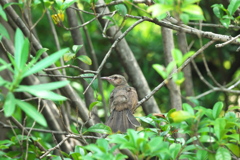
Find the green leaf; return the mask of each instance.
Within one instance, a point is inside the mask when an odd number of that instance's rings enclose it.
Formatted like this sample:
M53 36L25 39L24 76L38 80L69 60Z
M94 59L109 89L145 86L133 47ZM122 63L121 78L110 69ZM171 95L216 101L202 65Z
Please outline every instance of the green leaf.
M0 26L0 34L7 38L8 39L10 39L10 37L7 30L5 28L1 23ZM1 7L1 6L0 5L0 7Z
M81 55L77 57L77 58L86 64L91 65L92 64L92 60L87 56L85 55Z
M217 151L215 156L216 160L231 160L231 158L232 160L231 155L227 149L223 147L219 147Z
M240 150L239 152L240 149L238 145L230 143L227 143L226 145L230 151L238 157L240 157ZM239 138L239 135L238 136Z
M73 52L76 53L84 46L82 45L74 45L72 48Z
M205 142L208 143L212 143L216 141L216 139L212 136L207 135L203 135L199 138L200 142L205 143Z
M178 49L173 49L172 51L172 55L174 59L177 64L178 67L181 66L182 61L183 57L182 52Z
M188 5L180 9L183 11L183 12L196 15L203 15L202 9L197 5L191 4L193 5Z
M81 76L86 82L90 84L90 82L91 82L93 78L84 78L87 77L94 77L94 74L88 73L86 74L82 74ZM99 86L98 88L98 79L95 79L94 82L93 82L91 87L95 90L98 90Z
M187 24L189 21L189 15L185 13L181 13L180 16L180 18L184 24Z
M223 107L223 103L221 102L217 102L216 104L215 102L213 109L213 113L212 111L213 117L214 119L218 118L221 112Z
M27 88L26 90L29 89L37 91L50 90L54 90L65 86L70 83L68 82L70 81L59 81L57 82L52 82L43 84L31 85L32 86L24 85L20 85L19 88L20 91L24 92L24 89ZM18 89L15 90L18 91Z
M174 74L173 75L173 80L176 84L180 86L185 80L184 73L182 72L178 72Z
M63 4L62 10L63 9L64 10L71 6L71 5L77 1L78 0L65 0Z
M1 68L0 66L0 71L5 70L3 69L7 69L13 73L14 72L11 66L12 64L11 63L7 63L7 62L0 58L0 64L2 64Z
M147 12L152 13L152 16L153 18L158 17L164 14L167 14L165 13L173 10L173 6L172 5L160 4L156 3L158 4L150 5L152 6L148 7Z
M56 101L63 101L67 99L67 98L61 95L55 93L51 91L45 90L37 90L33 87L34 88L30 87L21 85L22 86L20 86L14 91L19 92L27 92L31 94L36 96L37 97L46 99Z
M100 101L94 101L96 102L92 102L89 106L89 111L93 111L91 110L98 104L99 105L103 103Z
M214 122L214 130L215 134L219 141L220 140L221 140L227 131L226 129L225 131L226 121L224 118L217 118Z
M121 16L125 16L127 13L127 9L125 5L123 4L119 4L115 5L115 8L117 11Z
M231 19L225 18L224 19L220 19L220 21L224 27L228 28L231 23Z
M171 61L166 68L166 70L167 78L170 74L171 72L172 74L173 69L176 68L176 62L175 61Z
M238 0L231 0L229 5L228 6L227 10L228 10L230 15L233 15L240 6L240 1Z
M153 64L152 67L160 74L163 79L166 79L167 77L167 75L166 70L164 66L159 64Z
M29 68L33 66L32 65L36 63L43 53L47 51L49 49L45 48L43 48L39 49L36 53L36 56L32 58L32 60L27 64L27 68L28 66Z
M14 44L15 48L14 57L15 63L17 68L15 69L22 69L19 67L23 66L21 64L21 60L23 55L22 51L24 47L25 41L25 40L24 36L22 32L19 28L17 28L15 36L15 46Z
M14 112L15 110L16 103L15 98L12 92L8 92L7 96L6 97L5 102L3 107L4 111L4 115L7 117L11 116Z
M192 106L187 103L183 103L183 107L182 105L184 111L186 111L190 113L192 115L194 115L194 111Z
M119 134L114 134L109 136L110 140L111 143L115 143L120 144L127 143L128 141L125 137L125 135Z
M196 158L200 160L207 160L208 158L208 152L205 150L201 150L197 149L197 151Z
M43 115L38 112L32 105L26 102L16 99L16 104L30 117L34 120L41 125L45 127L47 127L47 123Z
M21 54L20 65L20 69L23 70L25 68L27 60L28 60L29 50L29 42L27 38L25 38L22 49Z
M188 112L180 110L178 111L172 112L170 115L170 116L174 121L175 122L181 122L194 117L193 116L193 115Z
M66 63L67 62L73 59L75 59L76 55L77 54L73 53L69 52L69 53L64 54L63 59Z
M28 76L37 72L43 69L48 67L54 63L64 54L70 49L66 48L61 50L60 50L45 58L39 62L37 63L31 68L26 72L25 73L23 76L24 77Z
M88 132L93 132L105 134L109 134L112 133L111 128L110 127L105 125L101 123L99 123L97 124L93 126L92 126L85 131Z
M180 63L183 63L189 58L193 55L194 55L195 52L194 51L190 51L188 52L183 55L182 62Z
M224 14L223 10L224 6L221 4L215 4L210 7L213 7L213 11L215 15L219 18L222 18Z
M0 16L6 21L8 21L6 14L3 9L1 5L0 8Z
M169 146L169 151L171 155L171 156L173 159L177 159L177 156L180 151L181 147L181 145L176 143L174 143Z

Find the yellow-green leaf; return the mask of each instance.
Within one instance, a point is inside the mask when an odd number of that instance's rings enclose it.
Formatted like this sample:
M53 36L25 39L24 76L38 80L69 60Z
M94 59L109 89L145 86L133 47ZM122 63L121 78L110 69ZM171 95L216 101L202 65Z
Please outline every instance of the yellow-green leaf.
M92 64L92 60L87 56L85 55L81 55L78 57L77 58L86 64L91 65Z

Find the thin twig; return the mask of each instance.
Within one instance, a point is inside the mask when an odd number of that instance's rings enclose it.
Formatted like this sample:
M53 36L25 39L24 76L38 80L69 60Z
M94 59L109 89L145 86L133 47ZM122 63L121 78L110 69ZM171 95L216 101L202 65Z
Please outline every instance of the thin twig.
M143 19L141 19L137 21L130 27L121 35L116 39L106 54L99 67L97 71L97 73L93 78L89 85L88 86L85 90L83 94L87 93L86 92L93 82L95 80L102 69L104 65L106 62L106 61L110 55L113 49L114 48L115 48L119 41L120 42L127 34L128 33L136 26L145 20Z
M239 38L240 37L240 33L239 35L235 37L230 40L220 44L216 44L215 47L217 48L222 47L226 45Z
M202 26L206 27L210 27L223 28L227 28L225 26L218 24L203 23L202 23L201 24ZM232 25L227 26L230 28L235 28L240 29L240 26ZM191 22L189 22L188 25L195 25L199 26L199 23Z
M73 76L59 75L45 74L35 74L36 76L43 77L54 77L67 78L72 79L87 78L93 78L93 76L83 76L81 75L77 76Z
M95 74L98 72L90 70L85 70L77 66L76 66L69 64L67 65L53 68L49 68L42 70L45 71L50 71L62 69L67 68L72 68L77 69L84 73L91 73Z
M210 41L202 47L193 55L186 60L186 61L182 64L183 65L173 71L169 76L167 79L166 79L156 87L151 91L153 92L151 92L138 102L137 106L136 107L136 108L140 106L140 105L146 101L152 96L162 87L171 79L172 79L173 74L174 74L180 71L186 66L197 56L204 50L209 47L209 46L215 42L216 41L211 40L213 41Z

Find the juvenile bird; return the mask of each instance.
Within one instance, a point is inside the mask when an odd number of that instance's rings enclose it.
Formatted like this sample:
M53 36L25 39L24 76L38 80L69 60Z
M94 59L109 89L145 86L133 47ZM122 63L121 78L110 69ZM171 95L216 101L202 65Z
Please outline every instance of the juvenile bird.
M129 86L126 80L123 76L119 75L114 75L107 77L103 77L100 79L104 79L111 83L111 84L115 86L114 90L111 92L109 104L110 104L110 116L107 121L106 124L107 125L111 128L113 132L118 132L125 133L128 128L136 129L137 126L140 126L140 124L133 115L133 113L137 104L138 100L138 96L136 91L133 87Z

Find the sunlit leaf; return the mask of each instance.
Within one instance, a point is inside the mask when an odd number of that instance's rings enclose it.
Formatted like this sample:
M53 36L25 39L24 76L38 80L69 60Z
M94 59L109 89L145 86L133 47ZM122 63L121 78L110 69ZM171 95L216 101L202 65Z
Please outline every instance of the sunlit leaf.
M97 105L99 105L103 103L100 101L94 101L96 102L92 102L89 106L89 111L93 111L91 110Z
M195 4L191 5L188 5L180 9L183 10L181 11L188 13L198 15L203 15L203 12L201 8L197 5L193 5Z
M178 111L176 111L170 114L170 116L173 120L175 122L181 122L194 117L193 116L193 115L188 112L180 110Z
M77 58L86 64L91 65L92 64L92 60L87 56L85 55L81 55L77 57Z
M167 75L166 70L164 66L159 64L153 64L152 67L160 74L163 79L166 79L167 77Z
M214 119L218 118L221 112L223 107L223 103L222 102L218 102L214 104L213 111L213 117Z
M83 46L84 45L73 45L72 49L74 53L78 52Z
M15 36L14 44L15 48L14 56L14 60L17 68L15 69L20 69L21 65L21 60L23 55L22 51L24 46L25 39L23 34L21 30L18 28L17 28ZM27 52L26 54L28 54Z
M226 133L225 127L226 125L226 120L223 118L217 118L214 122L214 130L215 134L219 141L220 140L221 140Z
M230 15L233 15L240 6L240 1L238 0L230 0L230 4L228 6L227 10L228 10Z
M85 131L88 132L93 132L105 134L109 134L112 133L111 128L110 127L105 125L101 123L99 123L95 125L90 127Z
M172 10L173 10L173 6L172 5L160 4L156 3L158 4L150 5L152 6L148 7L147 12L152 13L152 17L159 17L161 15L166 14L166 12L168 12Z
M70 83L69 82L69 81L60 81L56 82L52 82L43 84L31 85L32 86L26 85L20 85L16 91L19 91L20 90L24 92L24 89L27 89L25 90L29 89L38 91L41 90L54 90L65 86Z
M230 143L226 144L226 145L230 151L238 157L240 157L240 155L239 146L235 144ZM239 138L239 135L238 136ZM238 140L238 142L239 142L239 141Z
M76 54L74 53L69 52L69 53L64 54L63 59L66 63L67 62L73 59L75 59Z
M228 149L227 151L227 149L223 147L219 147L217 150L216 155L215 156L216 160L231 160L232 158L230 153Z

